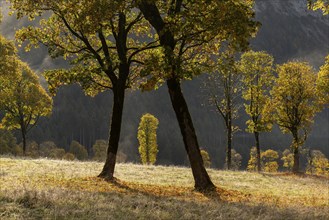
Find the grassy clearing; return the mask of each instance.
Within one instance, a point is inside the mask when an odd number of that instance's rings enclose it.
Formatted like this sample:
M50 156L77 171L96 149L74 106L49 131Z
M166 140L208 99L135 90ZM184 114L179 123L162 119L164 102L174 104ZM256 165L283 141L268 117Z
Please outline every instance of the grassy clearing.
M36 219L40 218L57 219L194 219L329 219L329 179L324 177L298 176L283 174L261 174L255 173L209 170L212 180L218 187L218 191L210 194L203 194L193 191L193 180L191 171L187 168L156 166L146 166L130 164L117 164L116 177L120 180L116 183L108 183L96 177L102 167L102 163L90 162L72 162L41 159L35 160L8 158L0 158L0 219Z

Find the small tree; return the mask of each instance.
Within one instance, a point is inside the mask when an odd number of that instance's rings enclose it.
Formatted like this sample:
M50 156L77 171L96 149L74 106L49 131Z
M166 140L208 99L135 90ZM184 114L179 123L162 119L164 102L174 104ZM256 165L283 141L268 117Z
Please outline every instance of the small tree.
M40 156L39 153L39 146L37 142L33 141L28 141L26 147L26 153L25 155L29 157L36 158L38 158ZM23 146L23 143L20 144Z
M8 154L13 153L14 148L17 146L17 142L16 139L11 132L6 130L0 129L0 154Z
M242 157L241 154L237 153L236 150L232 149L232 158L231 169L234 170L239 170L239 169L241 166Z
M139 124L137 137L139 142L139 147L138 149L140 154L141 160L143 164L154 164L156 160L156 158L158 151L157 140L157 136L156 132L159 122L157 118L152 115L148 113L144 114L141 118L140 124Z
M80 144L80 143L76 141L72 141L70 147L69 152L73 154L78 160L86 160L88 157L88 153L85 147Z
M106 157L107 145L108 145L106 141L104 140L96 140L96 141L92 148L93 148L94 156L93 155L93 160L101 161L105 161ZM118 155L117 156L118 158Z
M207 151L202 149L200 151L203 161L205 167L209 168L211 165L211 160L209 155Z
M290 171L290 169L291 171L294 163L294 159L293 155L289 149L285 149L282 154L282 158L281 159L283 162L283 167Z
M294 160L293 173L299 173L299 160L300 154L299 152L307 137L307 135L312 124L315 114L319 109L318 105L319 101L319 95L316 88L316 75L311 66L306 63L298 62L289 62L277 67L278 77L275 81L275 85L271 91L272 97L271 110L274 111L274 119L284 133L289 133L292 135L293 139L291 146L294 156Z
M204 86L209 103L209 104L215 108L217 113L222 117L225 125L227 137L226 156L226 165L227 169L231 169L232 159L233 156L232 143L233 134L238 130L238 127L233 124L234 119L238 118L238 111L241 105L238 103L238 99L241 94L242 85L241 84L241 74L238 72L236 63L234 57L234 50L230 48L221 55L217 62L216 69L214 73L210 74L207 80L205 81Z
M8 74L0 75L0 110L4 111L5 115L2 119L1 124L4 127L10 130L16 129L20 129L22 135L23 149L24 155L26 152L26 142L28 133L36 124L41 116L47 116L51 113L52 105L52 100L40 84L37 76L27 65L14 56L11 56L12 61L12 65L8 67L8 71L12 72L13 74L9 76Z
M250 158L248 162L247 170L250 171L257 171L257 151L256 147L252 147L250 151Z
M278 152L270 149L269 149L264 152L261 153L261 157L263 164L264 168L262 169L266 172L277 172L279 165L278 166L277 160L279 157L279 156Z
M245 104L245 108L246 112L250 118L246 123L248 127L247 126L247 131L254 134L255 137L256 147L257 170L260 171L261 167L260 143L259 136L260 132L269 131L271 130L272 126L271 122L264 116L264 112L266 105L270 100L269 91L273 83L274 76L273 75L273 64L274 60L272 56L264 52L258 52L250 51L243 54L239 66L240 71L243 75L243 79L242 79L244 87L243 90L243 97L247 103Z
M39 153L41 157L51 157L48 155L50 155L52 150L57 148L56 144L54 142L50 141L45 141L47 142L42 142L39 146Z
M329 161L321 151L317 150L309 150L308 162L307 165L306 172L311 174L324 175L329 175Z
M72 161L76 158L75 157L72 153L65 153L65 154L62 159L70 161Z
M64 157L65 153L66 153L64 149L60 148L53 148L55 149L51 149L49 153L49 157L55 159L62 159Z

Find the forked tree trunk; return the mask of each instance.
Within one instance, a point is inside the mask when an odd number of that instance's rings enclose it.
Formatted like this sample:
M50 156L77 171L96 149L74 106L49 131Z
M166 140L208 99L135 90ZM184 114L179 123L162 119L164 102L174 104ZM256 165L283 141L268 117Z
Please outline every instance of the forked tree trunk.
M113 180L114 171L116 162L116 157L118 149L118 146L120 138L121 127L122 121L123 109L125 94L125 84L121 82L120 84L118 81L117 85L113 86L113 107L111 121L110 131L110 135L108 144L107 157L102 172L97 176L104 178L108 180Z
M260 148L259 133L260 132L254 132L256 143L256 149L257 153L256 158L257 156L256 160L257 158L257 171L260 172L261 170L261 163Z
M195 189L201 191L213 190L215 187L210 178L204 166L198 143L197 138L191 117L185 99L181 90L180 82L179 82L174 79L167 80L167 84L171 100L179 125L181 133L183 137L184 144L189 158L192 171L195 182Z

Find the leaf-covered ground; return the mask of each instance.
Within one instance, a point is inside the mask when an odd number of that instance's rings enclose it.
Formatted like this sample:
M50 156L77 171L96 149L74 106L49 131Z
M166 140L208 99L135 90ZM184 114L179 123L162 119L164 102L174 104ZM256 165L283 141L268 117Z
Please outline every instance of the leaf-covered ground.
M200 193L193 190L193 180L190 169L186 168L157 166L146 166L131 164L117 164L116 176L119 180L115 183L110 183L96 177L102 167L102 163L90 162L72 162L41 159L34 160L9 158L1 157L0 162L0 219L36 219L40 218L55 219L193 219L329 219L329 179L325 177L305 176L296 176L283 173L273 174L209 170L212 179L218 188L216 192L205 194Z

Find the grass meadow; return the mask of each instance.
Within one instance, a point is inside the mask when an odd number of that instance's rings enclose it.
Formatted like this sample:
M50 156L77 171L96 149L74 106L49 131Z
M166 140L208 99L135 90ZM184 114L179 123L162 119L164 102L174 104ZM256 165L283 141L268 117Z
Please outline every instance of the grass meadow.
M102 167L103 163L53 160L43 159L28 159L4 157L0 157L0 219L148 219L249 219L329 219L329 178L313 176L297 176L285 173L255 173L236 171L208 170L213 181L218 188L216 192L208 193L201 193L193 190L193 178L189 168L167 166L148 166L133 164L117 164L115 176L119 179L114 183L110 183L96 177Z

